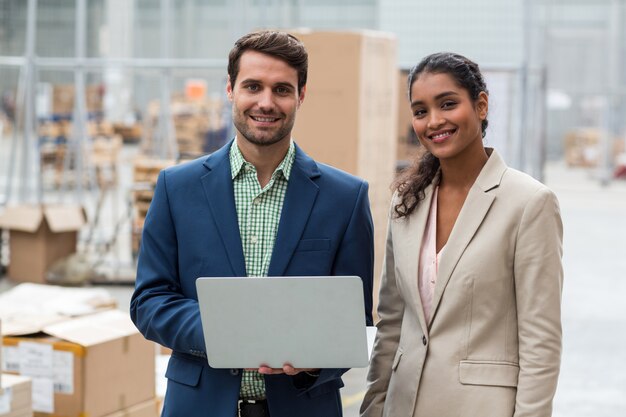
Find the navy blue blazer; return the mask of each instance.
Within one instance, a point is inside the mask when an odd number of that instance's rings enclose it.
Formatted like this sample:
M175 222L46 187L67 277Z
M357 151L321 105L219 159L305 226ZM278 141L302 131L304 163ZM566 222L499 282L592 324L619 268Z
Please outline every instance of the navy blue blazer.
M173 350L166 374L168 383L162 416L186 416L234 417L241 383L241 369L212 369L206 359L195 282L199 276L246 276L245 264L236 211L229 159L231 142L209 156L169 168L160 173L151 205L146 218L139 257L135 291L131 300L131 318L145 337ZM269 269L268 276L355 275L362 277L365 301L365 322L372 325L373 227L368 199L368 184L363 180L331 167L315 162L296 146L295 160L290 176ZM340 377L347 369L323 369L314 384L303 388L289 375L265 376L267 400L272 417L330 417L342 415L339 389L344 385ZM319 300L320 309L324 309L324 300Z

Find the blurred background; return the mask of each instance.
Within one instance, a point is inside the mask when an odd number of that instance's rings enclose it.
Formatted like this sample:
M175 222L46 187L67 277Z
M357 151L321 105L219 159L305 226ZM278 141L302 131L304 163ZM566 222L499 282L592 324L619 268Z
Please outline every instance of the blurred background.
M298 116L294 138L311 156L368 179L376 233L376 276L380 273L391 181L421 150L411 130L405 75L425 54L441 51L455 51L480 63L490 91L490 111L486 145L496 147L509 165L526 172L553 188L560 199L565 227L564 350L562 376L555 401L555 416L626 416L626 285L626 0L204 0L0 0L0 291L7 294L24 282L107 290L120 310L128 310L144 219L159 169L211 153L232 138L231 109L225 95L227 54L236 38L257 28L282 28L301 38L311 54L307 98ZM355 416L364 390L365 369L347 373L344 403L346 416ZM0 305L0 317L6 325L18 314ZM156 348L157 366L167 351Z

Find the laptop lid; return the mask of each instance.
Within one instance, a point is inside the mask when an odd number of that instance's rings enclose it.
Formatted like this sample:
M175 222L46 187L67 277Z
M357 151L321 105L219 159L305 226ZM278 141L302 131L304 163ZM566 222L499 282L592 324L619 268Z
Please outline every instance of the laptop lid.
M316 276L312 277L202 277L197 279L196 284L208 362L213 368L257 368L262 365L279 368L288 363L297 368L339 368L366 367L368 363L368 353L362 280L355 276Z

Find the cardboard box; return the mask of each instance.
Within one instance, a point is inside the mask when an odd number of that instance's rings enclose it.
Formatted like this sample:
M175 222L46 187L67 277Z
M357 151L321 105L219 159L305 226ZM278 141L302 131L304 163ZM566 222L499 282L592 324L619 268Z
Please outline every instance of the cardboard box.
M159 416L162 412L162 408L167 389L167 384L168 380L166 376L167 369L169 364L169 360L171 359L171 355L157 354L156 359L156 399L158 403Z
M59 84L52 87L52 113L59 115L67 115L72 114L74 108L75 94L75 86L72 84ZM104 87L101 85L87 85L85 88L85 104L88 112L102 112L103 108Z
M164 355L168 356L172 354L172 350L171 349L157 344L158 348L157 354L162 355Z
M96 314L45 326L42 333L18 336L3 336L6 371L33 377L33 407L36 416L45 417L103 417L155 398L155 353L154 344L144 339L130 320L129 315L116 309Z
M375 230L375 263L374 278L379 278L384 252L388 210L391 197L390 186L395 176L398 129L398 95L397 42L392 34L370 31L338 32L292 31L306 46L309 56L309 67L306 96L297 116L293 138L313 158L366 179L370 185L369 194Z
M116 135L106 137L104 136L94 137L92 144L92 153L91 162L95 167L97 184L101 188L113 187L118 181L118 159L123 143L121 136Z
M60 115L67 115L73 113L74 101L74 85L69 84L67 85L54 85L52 89L52 113Z
M44 283L46 270L56 261L76 252L76 248L79 229L85 224L85 217L82 208L75 206L40 206L25 205L8 207L0 217L0 228L9 230L9 246L10 254L8 270L8 276L15 281Z
M155 398L150 400L134 406L129 407L125 409L106 416L107 417L157 417L160 415L159 410L159 401Z
M31 379L26 377L7 374L0 374L0 380L3 388L0 388L0 417L33 417L32 402L32 384Z
M94 112L98 113L103 111L103 98L105 93L105 89L103 85L87 85L85 89L85 101L86 107L88 112Z

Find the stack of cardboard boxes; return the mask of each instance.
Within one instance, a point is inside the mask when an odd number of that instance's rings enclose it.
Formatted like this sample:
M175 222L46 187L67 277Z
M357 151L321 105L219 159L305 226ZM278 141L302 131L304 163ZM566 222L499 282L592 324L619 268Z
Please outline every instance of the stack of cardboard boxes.
M2 366L3 362L1 345L0 348L0 417L33 417L32 400L32 383L31 378L2 373ZM2 327L0 321L0 338L2 334Z
M112 135L108 136L95 136L92 145L92 157L91 162L96 170L96 180L100 188L109 188L118 184L118 159L122 146L122 138L118 135Z
M75 90L73 85L54 85L48 87L50 102L50 116L40 122L38 132L42 161L42 171L52 169L53 184L58 187L65 179L62 174L66 166L73 166L72 160L69 164L64 162L68 155L67 148L68 141L73 137L72 121L75 97ZM91 160L96 169L98 185L102 187L110 184L110 180L116 180L117 165L116 160L119 149L118 143L125 138L116 135L116 131L113 124L102 119L104 88L100 85L91 85L86 87L86 106L90 116L87 122L87 134L94 142L93 153L83 156L84 160ZM130 129L135 135L136 128L131 125ZM74 182L79 179L73 178ZM124 133L128 133L128 129Z
M107 417L112 416L157 417L157 402L155 396L155 353L154 344L145 340L126 314L114 309L103 312L41 326L40 332L25 334L4 334L3 341L4 371L32 379L32 407L37 417Z
M132 236L131 248L133 256L138 255L145 218L151 202L160 170L176 164L175 160L167 160L153 159L145 157L138 157L133 162L133 211Z
M68 115L72 113L74 108L75 94L75 87L71 84L57 84L52 86L52 114L57 115ZM93 113L102 112L103 108L104 87L101 85L87 85L85 88L85 100L87 111Z
M88 135L92 141L91 152L83 154L84 159L96 169L96 179L100 187L107 187L111 180L117 181L117 158L121 149L122 136L114 134L113 126L106 121L88 121L87 127ZM66 167L76 166L73 160L68 164L65 160L68 156L68 139L72 136L72 123L68 120L63 120L56 123L44 122L39 128L40 147L42 168L45 177L47 172L51 172L52 183L53 187L59 187L64 181L68 181L70 177L64 177ZM71 172L71 180L76 183L75 172ZM113 175L103 176L102 172L113 173ZM83 178L85 184L87 178Z
M226 142L226 122L223 118L223 103L220 99L198 98L191 98L177 94L173 99L171 105L171 111L175 137L181 159L193 159L213 151ZM152 101L148 107L144 148L150 149L160 118L160 105L159 101Z

